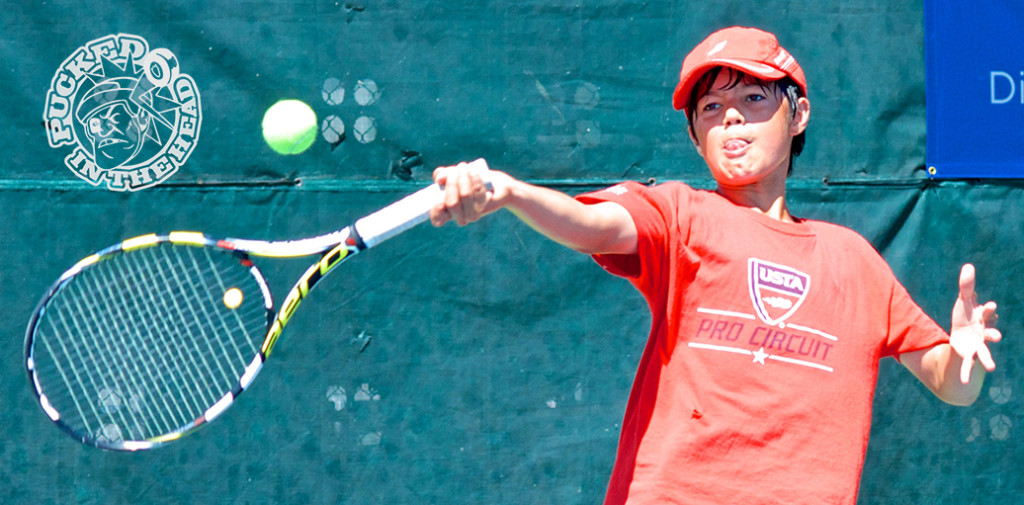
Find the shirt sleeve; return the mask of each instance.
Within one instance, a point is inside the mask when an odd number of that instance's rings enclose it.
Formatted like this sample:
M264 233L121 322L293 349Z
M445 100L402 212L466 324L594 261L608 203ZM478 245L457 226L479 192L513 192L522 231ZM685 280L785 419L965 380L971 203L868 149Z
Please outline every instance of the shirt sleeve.
M920 307L911 297L902 284L893 276L890 301L888 337L882 352L883 356L892 356L898 358L899 354L928 348L948 341L948 334L929 316Z
M576 196L577 200L588 205L603 202L614 202L620 204L629 212L637 229L638 249L636 254L624 255L593 255L594 260L612 274L626 278L643 290L643 286L651 282L658 282L662 267L669 253L672 240L679 240L687 234L689 222L686 218L693 190L680 183L665 183L652 188L636 182L626 182L601 190Z

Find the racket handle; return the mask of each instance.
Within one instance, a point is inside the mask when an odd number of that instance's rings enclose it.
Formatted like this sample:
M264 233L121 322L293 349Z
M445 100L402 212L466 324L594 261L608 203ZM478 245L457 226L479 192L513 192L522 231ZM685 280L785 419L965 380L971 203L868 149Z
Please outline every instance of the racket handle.
M370 248L427 220L431 208L443 199L444 191L442 187L435 183L356 221L353 226L367 248ZM487 173L488 168L485 160L481 158L468 163L469 167L479 170L486 186L491 190L491 184Z

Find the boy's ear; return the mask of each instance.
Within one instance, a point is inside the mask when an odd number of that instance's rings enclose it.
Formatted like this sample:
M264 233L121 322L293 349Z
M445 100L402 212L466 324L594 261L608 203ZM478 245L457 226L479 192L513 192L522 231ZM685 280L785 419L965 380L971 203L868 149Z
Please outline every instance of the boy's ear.
M687 125L687 130L690 139L699 155L703 158L704 156L704 152L702 147L699 141L696 137L695 133L691 125Z
M790 129L791 136L796 136L805 131L809 121L810 113L810 105L809 100L805 97L800 97L797 101L796 111L791 122Z

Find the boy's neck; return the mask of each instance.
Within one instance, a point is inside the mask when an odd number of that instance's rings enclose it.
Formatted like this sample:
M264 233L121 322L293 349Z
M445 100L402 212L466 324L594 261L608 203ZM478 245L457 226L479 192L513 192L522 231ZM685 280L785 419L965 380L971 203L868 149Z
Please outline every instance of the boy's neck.
M789 212L785 197L785 181L783 180L780 186L776 184L755 184L732 188L719 185L716 192L738 206L745 207L774 219L784 222L796 222L795 218Z

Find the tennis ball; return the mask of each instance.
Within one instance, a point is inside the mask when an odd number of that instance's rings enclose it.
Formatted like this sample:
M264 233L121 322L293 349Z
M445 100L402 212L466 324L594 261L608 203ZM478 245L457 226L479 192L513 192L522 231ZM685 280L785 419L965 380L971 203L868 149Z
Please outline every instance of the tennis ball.
M315 113L308 105L301 101L292 99L285 99L277 102L268 109L263 117L262 126L263 136L266 142L275 152L285 155L298 154L310 147L316 138L317 130L317 119Z
M223 298L223 302L228 308L233 310L238 308L243 303L244 296L241 290L235 287L232 287L225 291Z

